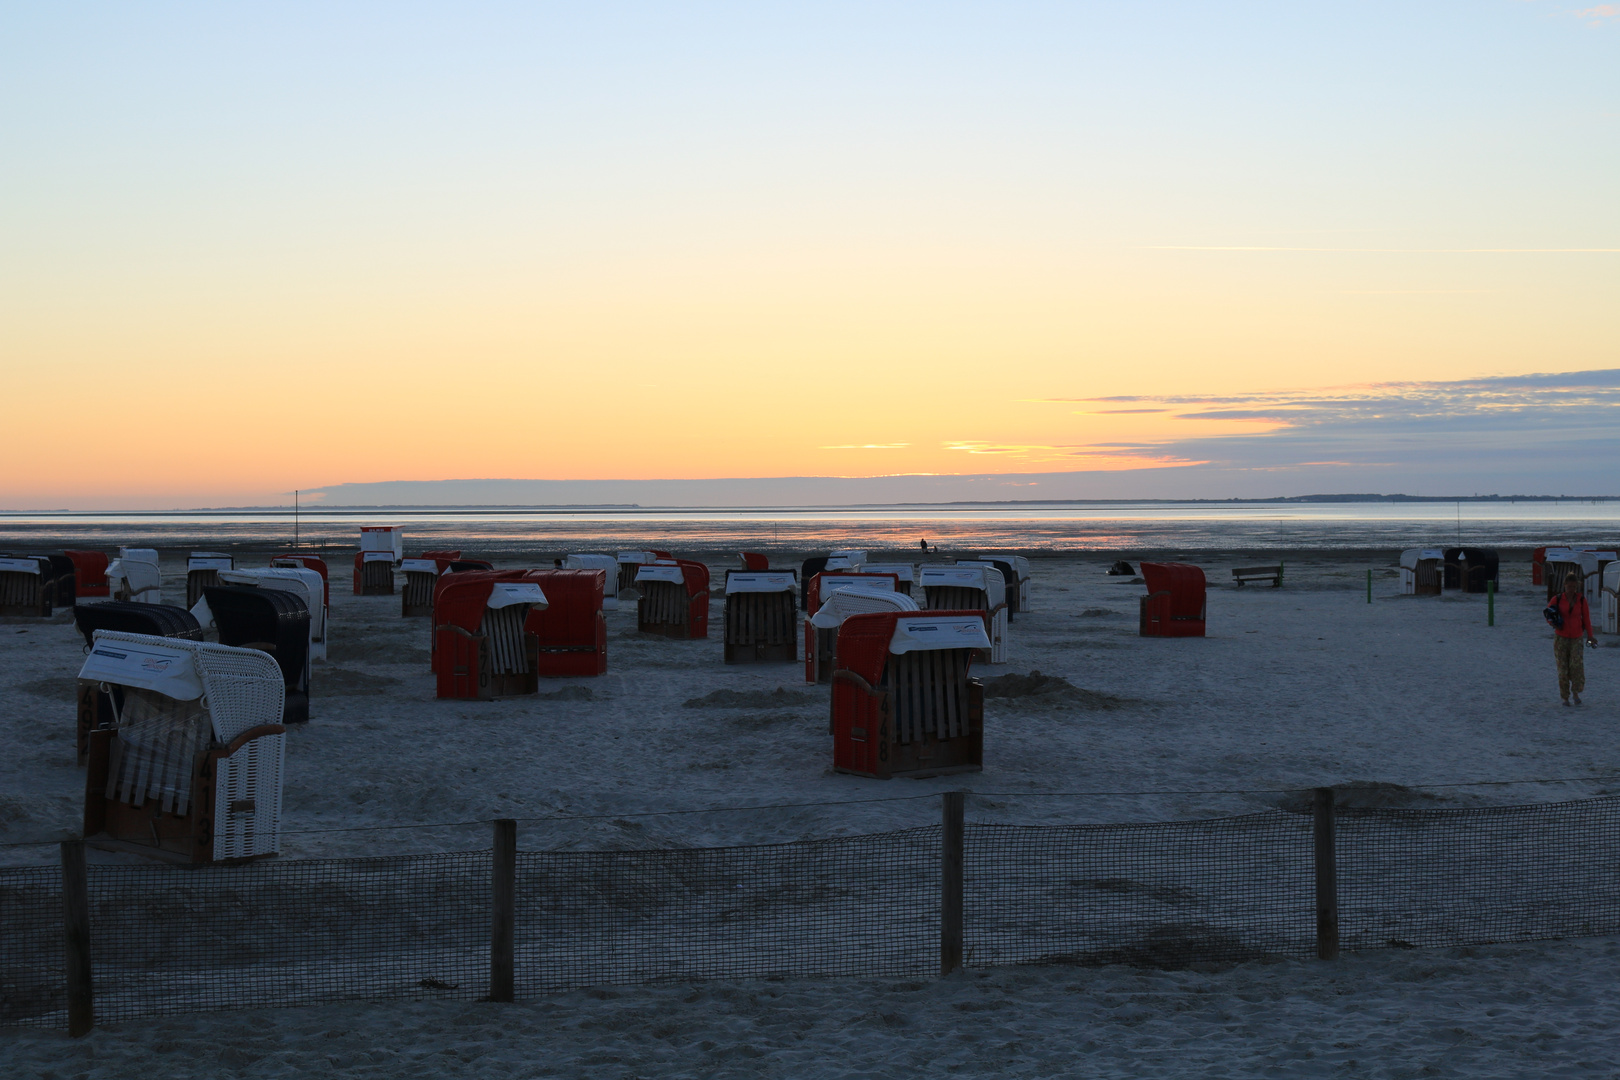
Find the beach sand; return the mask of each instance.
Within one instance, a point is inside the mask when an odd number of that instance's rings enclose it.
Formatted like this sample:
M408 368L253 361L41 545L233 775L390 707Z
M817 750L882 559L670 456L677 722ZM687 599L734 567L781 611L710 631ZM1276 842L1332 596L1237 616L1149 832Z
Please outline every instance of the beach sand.
M1211 578L1206 639L1148 639L1137 636L1138 585L1101 573L1117 555L1033 559L1033 606L1011 623L1007 664L975 668L981 677L1040 670L1084 692L987 700L984 772L929 780L874 781L832 773L825 687L806 687L800 664L723 666L716 595L708 641L674 641L638 634L632 602L609 614L609 674L545 682L538 697L487 703L434 700L426 619L401 619L398 597L352 597L347 566L334 564L329 659L314 664L310 723L289 732L282 859L485 848L489 826L344 832L331 830L519 818L524 849L743 844L875 831L935 821L938 801L813 805L971 788L970 821L1019 823L1150 821L1228 815L1276 806L1286 788L1375 781L1386 804L1437 807L1564 800L1620 790L1620 783L1542 783L1474 788L1440 786L1475 780L1541 780L1620 772L1620 638L1587 653L1588 705L1560 708L1541 594L1523 561L1505 561L1493 628L1482 596L1402 597L1387 554L1288 553L1285 587L1231 586L1229 568L1267 560L1197 558ZM1540 945L1368 954L1328 966L1277 962L1200 972L982 970L938 983L792 981L585 992L503 1009L445 1003L353 1005L115 1025L75 1044L53 1033L6 1033L0 1053L20 1075L127 1075L160 1061L163 1075L283 1076L317 1068L332 1075L909 1075L928 1062L972 1075L1178 1075L1225 1064L1234 1074L1319 1075L1333 1067L1368 1076L1544 1071L1555 1061L1571 1075L1612 1075L1616 941L1597 939ZM65 613L50 621L5 619L0 627L0 729L10 750L0 768L0 841L59 840L77 830L84 774L73 764L73 685L83 646ZM633 817L671 809L810 803L782 809ZM12 866L53 860L54 848L6 847L0 854ZM165 567L166 600L184 599L179 561ZM721 689L743 705L688 705Z

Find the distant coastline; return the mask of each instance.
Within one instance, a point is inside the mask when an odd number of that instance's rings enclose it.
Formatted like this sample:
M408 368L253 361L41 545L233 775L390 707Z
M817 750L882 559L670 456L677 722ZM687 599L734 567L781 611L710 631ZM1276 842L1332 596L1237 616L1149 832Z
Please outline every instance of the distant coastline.
M296 513L327 515L368 515L387 512L448 514L619 513L672 514L718 514L761 513L804 514L892 510L912 512L939 509L960 511L976 509L1138 507L1175 506L1253 506L1404 503L1439 504L1470 503L1605 503L1620 500L1620 495L1554 495L1500 494L1440 496L1357 493L1349 494L1317 494L1260 498L1188 499L1155 498L1133 499L1020 499L735 506L691 505L646 505L633 503L567 504L428 504L394 503L330 505L318 502L303 504ZM0 509L0 515L102 516L157 517L238 514L295 514L294 506L285 504L138 510Z

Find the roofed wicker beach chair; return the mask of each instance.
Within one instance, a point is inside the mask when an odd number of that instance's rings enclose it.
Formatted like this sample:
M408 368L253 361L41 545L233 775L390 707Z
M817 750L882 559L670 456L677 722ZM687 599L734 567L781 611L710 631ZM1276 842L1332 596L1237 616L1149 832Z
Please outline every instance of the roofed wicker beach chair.
M89 733L83 833L90 844L186 863L237 862L278 853L285 749L282 673L265 652L180 639L99 630L79 675L80 682L106 687L117 704L114 724Z
M844 619L838 631L836 667L832 679L831 708L835 771L884 779L899 776L923 777L983 769L983 687L969 673L975 654L990 648L981 613L974 611L856 613Z
M830 683L836 666L838 629L850 615L895 611L907 612L920 610L917 604L910 596L888 589L859 584L833 590L813 614L805 620L805 677L807 683Z
M726 664L760 662L794 662L798 660L796 578L791 571L727 570L725 585L723 658Z
M487 700L535 693L538 688L538 638L527 625L532 611L545 609L549 602L532 571L469 571L447 574L441 580L435 594L433 667L438 698Z
M977 610L982 612L990 647L981 659L994 664L1006 663L1007 616L1005 580L1000 570L988 564L970 563L942 565L924 565L918 578L924 592L924 607L928 610Z
M84 638L87 650L92 646L94 633L101 630L202 642L203 634L197 619L183 607L164 604L139 604L120 601L105 601L75 607L75 626ZM77 762L84 765L88 752L90 731L113 725L121 702L115 688L80 679L77 685Z
M638 631L674 638L704 638L708 637L709 575L706 565L690 560L662 560L640 566L636 576L636 586L640 594L637 609Z

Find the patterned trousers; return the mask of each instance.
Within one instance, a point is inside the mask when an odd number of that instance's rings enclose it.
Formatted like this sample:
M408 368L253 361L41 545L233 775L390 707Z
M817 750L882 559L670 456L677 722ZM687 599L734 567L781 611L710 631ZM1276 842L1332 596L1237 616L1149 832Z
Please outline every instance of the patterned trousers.
M1569 696L1572 689L1577 695L1585 691L1584 660L1584 641L1580 638L1569 638L1554 636L1554 651L1557 667L1560 696L1566 700Z

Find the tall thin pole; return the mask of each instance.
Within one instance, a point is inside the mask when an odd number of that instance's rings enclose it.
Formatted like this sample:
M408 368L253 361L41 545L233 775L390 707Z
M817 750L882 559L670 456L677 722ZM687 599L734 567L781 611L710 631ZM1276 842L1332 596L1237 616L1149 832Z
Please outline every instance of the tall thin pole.
M962 967L964 946L963 917L964 833L965 791L942 792L941 926L940 947L940 974L947 975Z
M1316 788L1313 794L1313 837L1316 903L1317 955L1320 960L1335 960L1339 954L1339 940L1334 793L1333 788Z
M295 551L299 546L299 491L295 489L295 541L294 545Z

